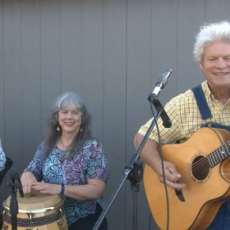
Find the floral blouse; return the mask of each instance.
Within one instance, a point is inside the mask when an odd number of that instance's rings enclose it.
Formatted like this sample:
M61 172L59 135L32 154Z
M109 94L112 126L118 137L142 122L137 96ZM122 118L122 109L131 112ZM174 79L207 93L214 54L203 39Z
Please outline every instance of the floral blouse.
M29 164L25 171L31 171L38 181L42 180L47 183L71 185L82 185L87 184L87 179L99 179L106 182L108 175L107 161L101 144L95 139L92 139L85 142L81 150L74 154L73 158L69 159L67 156L67 152L60 149L56 147L51 151L47 157L45 156L44 145L42 144L38 146L37 150L33 159ZM96 200L90 200L80 201L69 197L65 197L64 204L64 209L68 224L69 225L75 222L80 218L95 213L96 207Z
M5 153L4 152L0 144L0 171L3 171L5 167L6 159Z

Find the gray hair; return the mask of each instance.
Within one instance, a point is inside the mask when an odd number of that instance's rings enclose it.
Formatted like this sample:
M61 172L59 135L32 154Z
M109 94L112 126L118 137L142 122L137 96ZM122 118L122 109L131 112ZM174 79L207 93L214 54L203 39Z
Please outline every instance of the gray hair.
M230 23L226 21L222 21L222 22L208 24L201 27L199 33L197 34L193 52L195 61L200 62L202 61L202 59L205 47L211 43L215 41L221 40L230 42Z
M57 112L69 105L72 104L76 106L76 108L80 109L81 110L84 105L84 104L81 98L76 93L72 92L67 92L65 93L64 93L57 98L54 106L54 111Z
M85 142L86 141L91 138L91 133L89 128L90 122L90 116L85 105L80 97L76 93L72 92L66 92L58 97L56 100L55 104L51 112L49 121L48 126L49 126L47 136L44 143L45 145L45 151L46 155L48 155L53 147L55 146L58 139L61 136L62 132L61 127L57 128L59 126L58 121L58 113L61 109L65 109L65 107L72 104L76 106L76 108L80 110L81 114L81 125L79 134L75 136L75 138L73 141L70 152L72 154L68 155L71 157L74 152L82 148L82 147Z

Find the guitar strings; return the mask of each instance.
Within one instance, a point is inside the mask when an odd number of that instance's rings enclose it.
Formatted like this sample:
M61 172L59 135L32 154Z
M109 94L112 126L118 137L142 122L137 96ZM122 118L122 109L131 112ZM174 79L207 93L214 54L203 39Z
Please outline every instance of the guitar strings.
M192 166L192 169L201 169L201 172L207 168L201 168L201 166L209 166L210 169L211 167L211 166L208 159L212 159L211 156L216 160L215 156L218 158L217 161L218 161L216 165L216 161L214 165L214 166L217 165L221 161L226 159L228 154L227 155L229 149L228 148L229 140L228 139L223 145L212 152L206 156L201 156L202 158L194 162ZM226 153L226 155L225 155L219 150L222 148L224 149L224 153ZM217 154L220 153L219 155Z

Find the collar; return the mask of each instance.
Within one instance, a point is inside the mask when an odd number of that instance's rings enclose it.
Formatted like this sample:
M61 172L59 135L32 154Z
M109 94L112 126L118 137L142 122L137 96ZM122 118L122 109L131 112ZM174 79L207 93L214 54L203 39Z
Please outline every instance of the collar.
M214 98L215 100L215 98L210 89L208 85L207 81L203 81L201 84L204 94L213 100Z
M208 85L207 81L204 81L201 83L203 91L207 98L211 100L211 101L216 103L220 103L220 101L216 99L214 95L211 91ZM229 98L224 105L224 106L229 104L230 102L230 98Z

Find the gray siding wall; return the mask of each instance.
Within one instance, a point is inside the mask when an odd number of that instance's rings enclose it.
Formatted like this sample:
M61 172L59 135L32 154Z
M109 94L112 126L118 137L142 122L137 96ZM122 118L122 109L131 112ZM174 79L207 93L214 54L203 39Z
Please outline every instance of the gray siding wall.
M62 92L73 90L82 96L88 107L93 119L92 128L94 135L103 142L110 164L110 178L105 198L109 201L121 178L124 167L134 152L132 144L132 137L142 123L151 116L147 98L155 82L160 79L160 74L169 68L174 68L173 77L161 96L163 102L194 84L201 82L201 75L197 66L193 61L192 52L194 37L202 23L220 20L229 20L230 1L226 0L117 0L0 0L0 135L7 153L14 161L14 169L21 172L32 157L37 145L41 142L45 132L48 113L55 97ZM110 230L156 229L149 214L145 199L142 184L138 194L132 194L128 183L126 183L110 211L108 217ZM4 185L1 190L1 197L7 196L7 189Z

